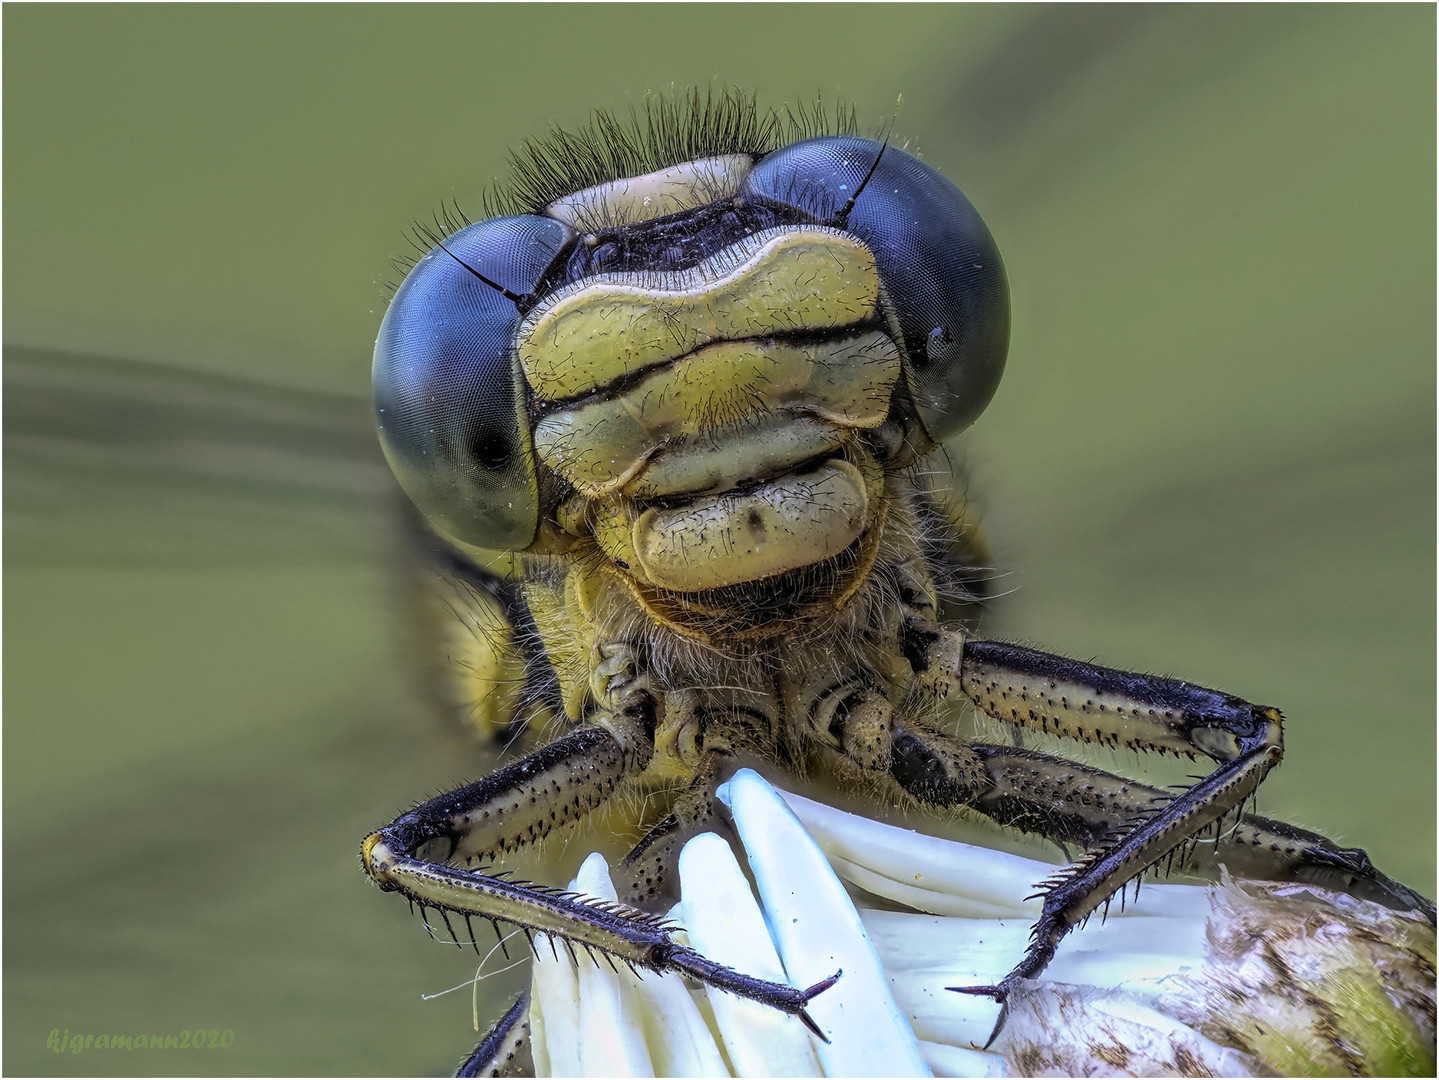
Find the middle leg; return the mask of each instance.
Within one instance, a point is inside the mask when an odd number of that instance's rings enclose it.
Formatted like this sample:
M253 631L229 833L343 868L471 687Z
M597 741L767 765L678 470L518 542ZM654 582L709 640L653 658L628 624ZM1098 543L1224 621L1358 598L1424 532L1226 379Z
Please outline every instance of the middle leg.
M1174 798L1174 791L1145 784L1064 758L1008 746L966 742L908 720L895 728L895 755L888 777L911 799L940 811L966 806L1003 825L1047 838L1062 848L1096 849ZM1362 849L1341 847L1319 834L1248 813L1225 819L1223 828L1175 849L1163 862L1163 867L1214 879L1222 866L1241 878L1313 881L1404 910L1424 902L1413 893L1377 871Z

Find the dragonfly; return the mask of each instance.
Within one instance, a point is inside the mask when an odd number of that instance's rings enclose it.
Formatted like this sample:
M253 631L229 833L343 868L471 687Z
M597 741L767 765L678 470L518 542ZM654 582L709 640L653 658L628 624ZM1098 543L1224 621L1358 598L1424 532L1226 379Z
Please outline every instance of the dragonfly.
M980 635L992 568L981 528L963 499L929 464L942 445L978 420L1004 373L1010 326L1007 279L997 245L977 211L946 177L889 141L860 136L847 122L764 112L743 95L692 95L658 103L630 123L601 112L590 127L530 143L516 159L512 188L489 201L483 221L452 215L420 233L422 253L392 300L375 346L374 393L381 447L410 503L413 547L450 697L480 734L510 749L512 760L488 776L420 804L363 840L364 872L459 943L478 919L624 965L679 975L785 1012L824 1038L806 1008L843 974L797 988L722 967L680 941L661 913L674 901L677 852L696 834L724 829L715 787L742 765L862 793L877 806L904 805L940 817L966 812L1049 839L1077 856L1047 883L1029 947L997 984L952 988L1001 1002L1044 972L1068 935L1144 874L1174 868L1284 880L1322 880L1398 909L1433 915L1432 903L1375 868L1365 853L1246 809L1285 751L1282 712L1223 690L1074 659ZM495 872L492 861L592 827L597 815L638 837L617 868L618 903ZM1206 762L1206 772L1179 792L1146 784L1067 757L962 735L950 718L969 710L1019 732ZM519 1001L481 1042L460 1072L477 1075L514 1059L526 1012Z
M6 443L10 457L7 538L44 552L46 558L94 557L98 535L108 558L133 555L148 562L204 548L211 558L246 558L257 553L312 556L316 551L372 553L375 536L389 533L387 470L375 451L374 424L358 395L328 395L266 384L243 376L204 375L173 366L7 346L6 354L7 408ZM633 933L640 923L654 931L654 917L666 907L673 884L669 857L687 834L701 828L724 832L725 823L713 815L695 814L683 797L696 789L684 755L720 751L725 737L733 744L725 752L731 763L754 763L771 776L801 779L864 794L877 813L895 805L928 815L938 828L953 816L976 813L1060 842L1072 853L1099 843L1108 830L1126 823L1119 809L1099 810L1083 821L1061 812L1062 796L1003 809L998 798L944 802L915 779L917 772L867 767L853 752L866 730L884 735L881 697L897 715L889 734L891 765L916 731L952 735L959 730L954 701L964 696L918 685L914 660L905 654L911 690L904 690L904 666L862 668L877 681L846 696L830 694L829 724L781 728L787 742L768 742L761 723L792 715L803 688L786 697L778 689L746 687L711 669L702 679L688 678L670 647L691 639L662 619L648 617L636 625L650 669L648 694L655 703L656 733L670 740L655 748L660 759L682 763L678 775L657 777L650 766L615 789L645 798L610 797L605 817L588 812L553 832L560 839L580 834L597 846L625 836L622 846L636 851L647 837L652 864L640 858L622 864L629 874L624 908L615 912L626 949L634 951ZM497 744L514 763L530 760L558 739L593 730L601 718L598 702L611 688L588 686L596 669L588 660L548 648L540 628L546 606L533 598L546 582L567 582L574 568L587 568L615 579L628 594L616 611L638 602L622 575L627 568L603 562L593 549L552 552L526 549L516 542L515 507L490 499L493 523L507 531L503 548L474 544L457 535L447 509L434 519L411 504L401 510L412 604L419 618L417 633L430 660L429 685L435 694L485 740ZM676 167L717 158L751 157L746 181L760 164L800 144L847 139L849 159L835 191L807 172L788 183L788 198L818 191L825 202L808 216L835 215L854 197L847 225L890 213L894 188L882 186L898 162L945 191L949 183L880 139L859 139L854 124L839 120L769 118L750 103L737 102L725 118L704 119L699 108L680 108L656 120L656 138L650 141L637 133L621 138L616 158L586 157L576 148L614 146L624 124L606 121L586 135L537 143L518 171L513 199L491 206L498 218L566 201L576 222L597 213L595 235L608 225L643 229L647 222L688 211L677 203L720 192L745 163L687 170ZM940 394L965 383L947 380L945 336L916 338L901 326L880 331L894 344L899 363L888 404L907 419L903 437L917 457L907 465L895 465L894 490L912 482L914 505L934 510L922 516L931 544L922 564L934 584L935 622L940 631L962 634L968 648L992 607L993 560L973 510L963 503L962 481L931 469L937 450L924 459L918 450L949 424L961 425L978 417L944 405L942 397L916 398L914 386ZM1187 872L1204 874L1218 861L1257 877L1312 875L1336 880L1358 892L1386 897L1393 906L1425 908L1427 902L1363 863L1355 849L1340 848L1318 836L1239 812L1237 807L1228 813L1222 849L1181 847ZM524 302L536 285L504 274L504 267L486 261L484 245L469 248L471 223L456 217L441 222L423 244L422 273L447 265L468 297L484 309L510 319L521 306L481 280L472 269ZM540 474L548 468L538 454L509 456L510 441L536 438L530 415L520 413L517 400L495 440L474 443L477 456L471 480L487 481L485 470L528 483L525 460L534 464L537 487L556 478ZM800 639L807 625L804 611L787 610L775 587L806 576L790 569L756 579L767 585L738 605L730 595L718 617L754 621L754 612L768 612L785 625L784 642ZM826 645L814 645L789 666L798 671L818 655L814 670L822 672L829 657L873 656L872 632L851 622L827 629ZM722 624L701 653L707 664L736 666L764 649L764 636L732 621ZM536 897L548 895L562 922L579 911L580 921L594 917L595 905L536 889L526 900L492 909L502 927L522 927ZM467 1061L467 1069L483 1070L512 1048L523 1026L524 1008L511 1009ZM836 417L801 407L793 427L771 426L758 443L764 463L773 466L775 450L792 438L822 437L813 421L836 424ZM702 705L732 719L676 726L683 693L698 685L730 697ZM1298 838L1309 865L1234 840L1262 829L1286 830ZM984 759L985 772L1027 755L1014 741L961 739L963 747ZM883 450L888 417L875 427L849 426L839 460L852 465L851 452ZM1143 798L1143 786L1094 768L1084 761L1053 757L1045 765L1126 789ZM739 987L782 1009L790 1009L813 987L757 986L752 982ZM678 269L600 270L595 273L637 273L640 288L652 288L656 276L692 273L681 256ZM533 859L539 846L527 841L511 851L476 852L479 866L494 858ZM788 474L746 476L760 483L718 490L702 497L725 496L726 490L749 494ZM861 370L861 379L896 364L893 358L876 351ZM462 913L427 902L423 908L440 928ZM759 508L795 532L782 497ZM887 286L881 258L874 257L879 294L891 305L900 294ZM826 534L818 528L789 549L813 553ZM590 396L598 406L623 398L612 382ZM502 404L505 390L524 392L527 406L534 391L526 381L498 382ZM680 503L660 492L646 509L672 513ZM838 481L819 485L821 497L841 491L848 470L837 464ZM724 467L735 467L734 439L717 441ZM413 854L433 861L446 840L423 843ZM670 170L656 188L620 182ZM868 239L850 229L836 229L868 247L884 230L871 226ZM714 611L686 601L678 614L716 618ZM716 409L739 409L744 403L712 393L708 399ZM895 498L885 498L886 530L897 530ZM577 620L563 597L559 619L573 631ZM893 554L879 544L873 565L886 568ZM713 976L722 985L735 986L744 972ZM683 320L667 320L666 330L684 335ZM482 395L487 418L494 419L494 397ZM613 196L618 186L639 193L636 200ZM597 243L589 256L603 260L612 256ZM930 384L917 382L922 371L939 372ZM803 340L825 344L826 334L816 331ZM644 199L671 211L653 216ZM1329 852L1347 864L1323 866ZM1174 793L1154 785L1153 797L1166 798ZM755 410L775 412L774 403L760 401ZM558 529L559 517L543 522L544 529ZM685 443L683 429L666 446ZM659 699L664 698L666 721L658 718ZM872 571L870 581L895 582ZM141 504L151 507L144 517L133 512ZM589 520L583 515L565 518L572 524ZM508 765L494 777L515 776ZM616 670L622 684L628 673L621 664ZM731 767L726 763L713 778L716 782ZM689 736L703 726L699 745ZM708 422L723 426L723 416L711 416ZM691 457L704 448L689 442ZM702 964L702 957L685 959L690 966ZM918 712L909 711L922 699L928 700ZM542 515L536 502L537 536ZM564 451L565 439L549 444ZM886 326L900 317L884 315ZM583 452L578 439L567 444ZM790 228L792 221L767 227ZM844 369L831 361L826 370ZM582 453L571 465L584 465Z

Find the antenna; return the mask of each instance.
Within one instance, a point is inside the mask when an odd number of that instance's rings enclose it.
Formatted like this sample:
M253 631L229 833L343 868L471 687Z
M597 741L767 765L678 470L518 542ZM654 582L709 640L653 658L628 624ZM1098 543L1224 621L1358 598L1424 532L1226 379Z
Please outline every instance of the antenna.
M518 294L506 288L482 273L449 250L438 233L425 225L417 224L414 230L423 240L438 248L480 281L500 294L520 308L529 297Z
M849 215L852 211L858 199L873 176L888 146L898 114L902 99L902 95L896 99L896 107L891 116L886 134L879 151L861 183L843 207L832 220L831 224L840 227L846 226Z

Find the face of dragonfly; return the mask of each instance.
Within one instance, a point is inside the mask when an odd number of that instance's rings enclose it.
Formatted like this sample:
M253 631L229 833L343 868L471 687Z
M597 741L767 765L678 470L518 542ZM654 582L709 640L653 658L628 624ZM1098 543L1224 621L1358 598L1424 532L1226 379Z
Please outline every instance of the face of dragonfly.
M847 596L863 581L880 542L885 476L969 425L991 399L1003 368L1009 329L1007 284L994 241L961 192L931 168L894 147L851 135L806 139L766 154L714 154L563 195L536 211L462 227L423 257L397 293L378 338L374 372L376 406L384 451L406 491L438 531L463 545L548 553L587 550L606 563L660 622L683 623L675 602L733 608L760 588L801 608Z

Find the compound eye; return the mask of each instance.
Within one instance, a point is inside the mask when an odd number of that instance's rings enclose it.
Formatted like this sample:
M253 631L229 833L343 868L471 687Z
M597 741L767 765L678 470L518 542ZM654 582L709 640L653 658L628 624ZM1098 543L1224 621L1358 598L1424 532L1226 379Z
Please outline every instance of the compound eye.
M842 223L836 220L879 156L882 144L865 138L839 136L809 139L775 151L759 161L745 181L742 195L797 208L822 223L833 223L847 229L872 249L893 315L902 333L908 384L920 421L936 442L963 431L979 416L994 394L1003 371L1009 339L1009 300L1006 276L995 243L977 212L955 186L930 166L892 146L886 147L877 167Z
M486 220L458 231L421 259L401 285L384 318L374 353L373 390L382 449L402 488L438 531L462 542L485 548L523 549L534 541L538 520L538 491L530 429L513 344L520 316L514 301L476 277L466 265L519 296L530 292L572 233L559 221L530 215Z

